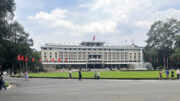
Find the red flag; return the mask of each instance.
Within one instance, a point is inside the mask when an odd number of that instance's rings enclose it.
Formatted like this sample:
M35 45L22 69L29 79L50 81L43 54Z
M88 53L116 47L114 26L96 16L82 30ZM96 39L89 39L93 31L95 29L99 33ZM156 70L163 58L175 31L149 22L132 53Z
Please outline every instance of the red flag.
M46 57L46 62L48 62L48 59Z
M66 63L68 61L66 57L65 60Z
M32 56L32 62L36 61L35 60L34 56L33 58Z
M25 60L26 63L28 61L28 57L26 57Z
M24 61L24 56L22 55L21 57L21 61Z
M40 57L39 62L41 62L41 58Z
M60 62L60 58L59 57L58 62Z
M17 58L18 61L22 60L21 59L21 55L19 54Z
M93 41L95 40L95 36L94 34Z
M157 56L157 58L157 64L159 61Z
M54 58L52 58L52 62L54 62Z

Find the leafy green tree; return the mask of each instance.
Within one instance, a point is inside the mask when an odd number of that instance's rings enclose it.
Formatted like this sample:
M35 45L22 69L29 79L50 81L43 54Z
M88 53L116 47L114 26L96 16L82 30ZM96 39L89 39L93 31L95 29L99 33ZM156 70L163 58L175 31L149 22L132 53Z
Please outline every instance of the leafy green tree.
M155 22L151 27L148 33L147 34L148 38L146 42L147 42L147 46L150 47L155 47L161 49L168 49L168 51L174 48L174 46L176 42L175 38L178 34L180 31L180 22L175 19L171 18L172 19L166 19L168 20L164 22L160 21Z
M147 57L154 57L151 55L155 53L150 51L155 48L156 50L156 54L159 59L159 62L163 63L163 58L169 58L174 51L174 49L180 46L180 35L179 37L180 29L180 21L177 20L173 18L169 19L165 20L167 21L156 21L151 27L148 33L147 32L148 39L146 40L147 44L145 51L146 58ZM163 64L158 64L161 65Z
M20 65L24 68L25 68L24 61L22 61L18 63L17 58L18 54L24 55L24 57L28 56L28 57L32 58L34 54L35 53L33 52L38 53L32 49L31 50L31 46L33 46L33 40L29 38L29 33L26 32L21 24L18 23L18 21L14 21L13 18L14 17L15 5L14 0L0 0L0 70L2 69L6 69L10 68L11 70L15 70L19 69ZM36 54L36 56L40 57L40 54Z

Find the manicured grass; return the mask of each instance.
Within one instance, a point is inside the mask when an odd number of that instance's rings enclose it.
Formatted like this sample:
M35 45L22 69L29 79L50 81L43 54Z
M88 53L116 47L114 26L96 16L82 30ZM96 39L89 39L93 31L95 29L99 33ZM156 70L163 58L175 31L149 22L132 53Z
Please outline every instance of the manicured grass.
M100 78L130 78L135 79L148 78L146 79L151 78L159 78L159 71L102 71L104 72L100 72ZM69 76L68 72L61 72L57 73L30 73L29 76L32 77L57 77L68 78ZM82 77L85 78L94 78L94 72L82 72ZM78 72L72 72L72 78L78 78ZM165 74L163 71L163 78L165 78ZM176 78L176 75L175 76Z

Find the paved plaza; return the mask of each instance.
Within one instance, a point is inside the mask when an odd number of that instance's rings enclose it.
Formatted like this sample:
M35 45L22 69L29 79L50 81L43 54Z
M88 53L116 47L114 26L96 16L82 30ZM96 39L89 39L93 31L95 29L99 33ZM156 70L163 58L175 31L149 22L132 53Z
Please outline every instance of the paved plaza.
M81 81L74 79L73 80L67 79L29 79L29 81L25 81L24 79L12 78L7 78L7 82L8 81L15 84L17 86L14 88L12 88L5 91L4 90L0 92L0 101L176 101L180 100L180 81L172 80L161 80L163 81L155 80L81 80Z

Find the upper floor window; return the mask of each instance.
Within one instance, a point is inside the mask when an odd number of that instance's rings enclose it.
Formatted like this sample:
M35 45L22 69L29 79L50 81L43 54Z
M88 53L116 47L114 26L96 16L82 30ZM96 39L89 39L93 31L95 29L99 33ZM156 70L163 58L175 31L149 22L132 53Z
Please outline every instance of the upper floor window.
M50 57L52 57L52 52L48 53L50 54Z
M136 59L136 53L134 53L134 59Z
M57 57L57 53L55 51L55 57Z
M46 52L44 52L44 56L46 56Z

